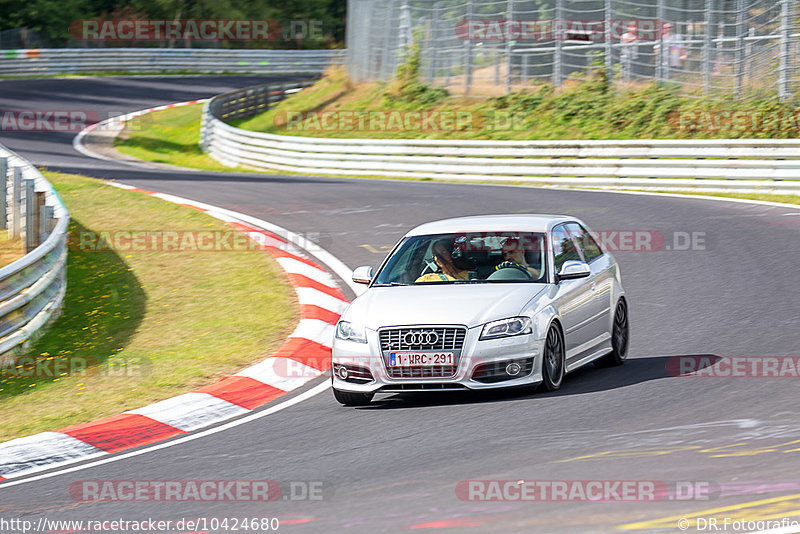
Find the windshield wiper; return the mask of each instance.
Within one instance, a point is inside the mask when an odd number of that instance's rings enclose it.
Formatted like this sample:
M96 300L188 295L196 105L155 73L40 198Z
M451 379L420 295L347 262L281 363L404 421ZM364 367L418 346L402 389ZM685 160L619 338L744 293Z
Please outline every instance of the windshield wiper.
M379 283L373 284L372 288L373 287L379 287L398 286L407 286L412 284L401 283L399 282L391 282L389 283Z

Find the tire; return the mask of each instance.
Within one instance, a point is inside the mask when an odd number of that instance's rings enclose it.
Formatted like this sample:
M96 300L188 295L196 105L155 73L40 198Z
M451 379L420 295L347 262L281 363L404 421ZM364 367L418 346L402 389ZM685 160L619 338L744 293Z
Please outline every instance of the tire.
M602 368L622 365L627 356L629 341L629 325L627 305L625 299L620 299L617 305L615 312L611 336L612 352L595 361L595 365Z
M542 372L543 380L540 387L542 391L550 392L558 390L561 386L565 373L565 347L563 337L560 329L556 324L552 324L548 332L543 353Z
M333 389L333 393L336 400L343 405L348 406L365 406L370 403L374 395L373 393L360 393L346 392L335 389Z

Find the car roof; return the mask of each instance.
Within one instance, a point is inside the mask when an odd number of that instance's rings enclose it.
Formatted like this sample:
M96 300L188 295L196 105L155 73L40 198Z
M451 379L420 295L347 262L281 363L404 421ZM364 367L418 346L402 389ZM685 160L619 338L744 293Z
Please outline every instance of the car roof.
M579 221L576 218L564 215L538 214L507 214L503 215L485 215L454 218L430 222L420 225L408 232L406 236L469 232L498 232L509 231L546 232L549 228L558 223L568 221Z

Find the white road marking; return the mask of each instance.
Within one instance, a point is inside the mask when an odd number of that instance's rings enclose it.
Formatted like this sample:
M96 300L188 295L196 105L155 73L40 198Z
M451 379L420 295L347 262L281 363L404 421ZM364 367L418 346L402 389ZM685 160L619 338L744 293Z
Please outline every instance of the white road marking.
M113 462L149 453L212 435L261 418L283 410L313 397L330 388L330 382L326 381L305 392L291 399L285 401L265 410L249 415L214 428L185 436L131 452L116 455L89 463L16 481L0 482L0 490L10 487L40 480L87 469Z
M160 401L141 408L129 411L124 413L142 415L187 432L213 424L217 422L238 416L251 411L247 409L206 393L190 392Z

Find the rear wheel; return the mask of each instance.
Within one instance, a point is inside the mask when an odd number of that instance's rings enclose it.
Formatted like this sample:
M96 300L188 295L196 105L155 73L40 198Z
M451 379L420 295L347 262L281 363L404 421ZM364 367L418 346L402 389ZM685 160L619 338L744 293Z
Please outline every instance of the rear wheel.
M622 365L626 359L629 341L629 326L627 305L624 299L620 299L615 310L614 320L611 337L612 350L609 354L595 361L596 367L608 367Z
M348 406L364 406L370 403L374 395L373 393L362 393L346 392L333 389L333 393L336 400L343 405Z
M560 329L555 324L550 327L546 338L543 356L542 371L543 381L540 388L545 391L554 391L560 388L565 374L565 349Z

